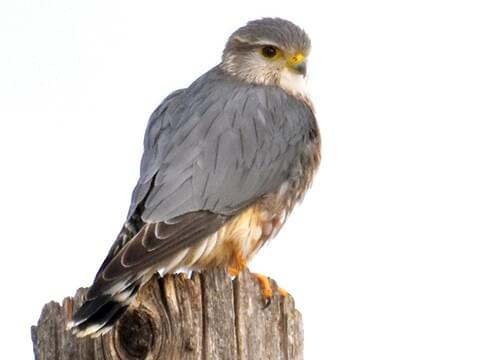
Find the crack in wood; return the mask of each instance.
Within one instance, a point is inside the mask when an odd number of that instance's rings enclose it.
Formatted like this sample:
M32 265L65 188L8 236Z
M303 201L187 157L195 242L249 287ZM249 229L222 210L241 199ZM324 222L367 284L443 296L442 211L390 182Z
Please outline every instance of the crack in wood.
M295 308L293 300L290 296L285 297L279 296L275 282L271 280L274 293L271 305L265 309L257 281L246 268L234 281L223 268L213 268L200 273L193 272L190 278L184 274L168 275L163 278L156 276L144 286L130 308L111 331L103 336L95 339L86 338L78 339L66 330L66 324L85 296L86 289L79 289L73 298L66 298L61 305L52 301L44 306L37 326L32 326L31 333L36 360L68 359L87 360L130 360L134 359L155 360L165 359L172 360L303 360L303 327L301 315Z

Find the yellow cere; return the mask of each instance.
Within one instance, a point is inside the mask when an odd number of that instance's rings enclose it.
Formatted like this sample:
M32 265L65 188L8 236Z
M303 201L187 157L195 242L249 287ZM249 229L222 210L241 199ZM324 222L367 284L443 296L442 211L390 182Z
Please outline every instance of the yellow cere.
M297 53L288 59L288 63L291 65L296 65L300 63L305 59L305 55L301 52L299 52Z

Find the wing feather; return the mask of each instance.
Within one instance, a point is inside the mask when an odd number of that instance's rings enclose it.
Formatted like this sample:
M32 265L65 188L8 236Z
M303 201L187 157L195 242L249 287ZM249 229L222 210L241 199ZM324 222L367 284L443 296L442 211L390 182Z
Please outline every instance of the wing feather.
M155 265L160 265L178 252L214 233L230 219L264 195L275 191L288 179L308 144L311 128L316 126L313 113L307 105L278 88L247 84L230 78L218 68L214 68L186 89L178 91L167 97L151 116L145 136L140 178L133 194L128 218L139 217L143 225L134 236L124 243L114 245L98 274L90 293L100 294L115 284L138 274Z
M98 275L93 285L89 290L89 299L105 292L119 281L127 279L131 281L136 280L137 275L154 266L165 267L165 261L178 252L184 250L190 245L205 238L213 233L227 222L229 217L224 215L216 214L206 211L201 211L193 213L185 214L169 222L147 223L142 228L125 246L118 251Z

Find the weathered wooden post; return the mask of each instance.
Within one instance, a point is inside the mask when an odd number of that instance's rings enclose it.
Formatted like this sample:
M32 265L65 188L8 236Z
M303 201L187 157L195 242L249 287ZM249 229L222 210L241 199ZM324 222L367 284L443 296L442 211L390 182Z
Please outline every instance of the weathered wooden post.
M159 359L176 360L260 360L303 359L303 328L301 314L295 309L293 300L290 296L282 297L276 290L271 305L265 308L257 281L246 269L234 280L222 269L218 268L194 274L189 279L185 274L169 275L163 278L155 277L144 287L135 303L108 334L94 339L77 339L66 330L65 326L73 311L81 302L86 290L81 288L73 298L66 298L61 305L52 301L45 305L37 325L32 327L32 338L36 360L117 360L136 359L155 360ZM272 280L272 288L277 288Z

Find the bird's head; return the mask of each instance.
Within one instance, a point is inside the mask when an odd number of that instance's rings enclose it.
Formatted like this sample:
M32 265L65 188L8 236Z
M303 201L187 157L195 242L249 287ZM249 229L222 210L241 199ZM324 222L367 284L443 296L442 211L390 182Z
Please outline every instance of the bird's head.
M307 68L307 59L310 48L310 39L303 30L291 22L280 18L265 18L260 20L251 21L233 33L226 44L221 65L224 71L236 78L246 82L268 85L277 85L293 95L305 95Z

